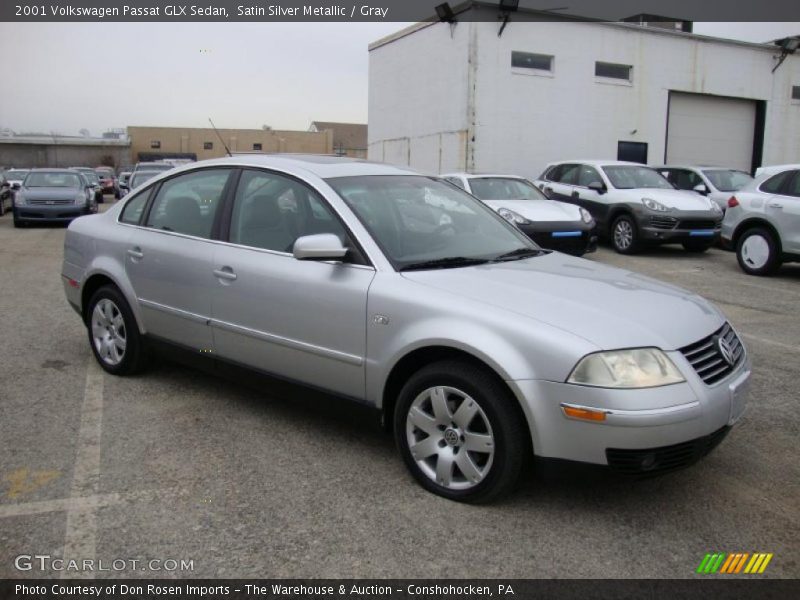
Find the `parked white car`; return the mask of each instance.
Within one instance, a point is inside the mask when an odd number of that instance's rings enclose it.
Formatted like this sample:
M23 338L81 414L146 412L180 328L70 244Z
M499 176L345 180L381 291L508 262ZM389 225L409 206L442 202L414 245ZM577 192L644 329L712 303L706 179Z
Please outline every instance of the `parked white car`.
M597 246L596 224L592 216L586 209L564 203L551 200L530 181L522 177L510 175L473 174L463 173L451 173L442 175L444 179L475 196L521 230L530 238L544 248L561 251L576 256L595 251Z
M668 165L653 167L678 189L688 191L692 191L708 197L716 203L724 213L727 208L728 201L733 192L737 191L752 181L753 177L748 173L735 169L721 167Z
M740 266L746 273L753 275L768 275L777 270L783 262L800 261L800 165L793 168L787 168L775 174L758 178L731 197L722 227L722 241L724 245L735 248Z

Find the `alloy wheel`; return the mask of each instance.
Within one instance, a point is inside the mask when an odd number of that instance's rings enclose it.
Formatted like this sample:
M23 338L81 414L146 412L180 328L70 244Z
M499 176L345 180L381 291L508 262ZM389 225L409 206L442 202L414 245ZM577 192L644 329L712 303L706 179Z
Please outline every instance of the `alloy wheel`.
M124 359L127 342L127 332L123 316L118 306L111 300L107 298L101 298L94 307L91 322L93 343L98 356L106 363L113 366L117 365Z
M633 238L633 231L631 225L628 221L623 219L617 222L614 232L614 239L616 247L622 250L627 250L631 245Z
M752 269L761 269L766 265L770 257L770 249L768 241L760 235L756 234L752 234L746 238L742 244L741 252L743 261Z
M495 440L489 420L477 401L464 392L453 387L436 386L425 389L412 402L406 417L406 434L409 450L413 459L424 474L438 485L451 490L465 490L478 485L488 474L492 466L495 450Z

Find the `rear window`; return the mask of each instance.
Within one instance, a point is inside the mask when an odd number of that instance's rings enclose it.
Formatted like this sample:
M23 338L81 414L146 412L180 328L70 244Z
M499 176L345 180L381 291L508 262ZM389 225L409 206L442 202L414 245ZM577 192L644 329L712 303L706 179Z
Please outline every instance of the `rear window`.
M779 193L784 184L788 179L788 177L794 172L790 171L786 171L773 176L759 186L760 191L770 193Z

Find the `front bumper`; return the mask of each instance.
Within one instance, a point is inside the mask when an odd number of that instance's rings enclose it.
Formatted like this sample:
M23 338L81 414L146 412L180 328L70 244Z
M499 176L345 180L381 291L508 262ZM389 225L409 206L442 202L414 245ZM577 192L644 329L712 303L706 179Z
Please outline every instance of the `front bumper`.
M96 206L88 204L83 206L73 205L36 205L14 206L13 210L14 220L25 222L67 222L84 215L93 214L96 210Z
M618 470L631 471L633 466L621 467L622 463L639 458L638 468L642 471L671 469L691 464L714 446L708 438L734 425L744 412L751 368L748 356L729 376L715 385L708 386L699 378L683 355L677 351L667 353L684 375L686 382L662 387L633 390L618 390L539 380L521 380L508 382L522 402L530 427L536 456L612 466ZM563 407L585 408L606 413L604 422L593 422L567 417Z
M723 215L709 211L671 211L667 213L658 213L650 211L645 211L637 215L638 228L642 239L651 242L670 243L692 241L699 242L705 240L711 245L720 237Z
M552 222L543 221L518 226L518 228L538 245L546 249L554 250L577 256L592 252L597 249L597 238L595 226L586 224L582 221L578 222Z

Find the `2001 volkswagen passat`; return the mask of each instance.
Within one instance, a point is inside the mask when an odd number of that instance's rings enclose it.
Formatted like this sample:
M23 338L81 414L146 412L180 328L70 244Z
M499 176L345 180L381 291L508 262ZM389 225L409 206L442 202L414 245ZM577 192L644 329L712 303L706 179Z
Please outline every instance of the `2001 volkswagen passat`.
M633 273L542 249L476 198L436 179L391 166L329 157L243 156L196 163L158 177L103 214L74 220L67 233L62 274L67 298L86 323L90 345L101 367L118 376L142 369L151 339L165 341L228 361L373 404L392 422L401 454L415 478L430 491L455 500L488 501L511 489L531 451L536 455L599 464L629 473L664 471L689 464L711 450L743 412L750 362L740 339L718 309L700 297Z

